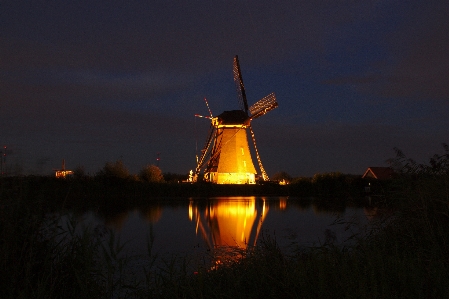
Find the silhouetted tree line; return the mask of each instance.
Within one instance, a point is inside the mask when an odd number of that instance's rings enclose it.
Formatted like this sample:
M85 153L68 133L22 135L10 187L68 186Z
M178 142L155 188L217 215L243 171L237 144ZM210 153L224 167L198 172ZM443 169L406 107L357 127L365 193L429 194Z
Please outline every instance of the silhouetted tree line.
M284 195L307 196L322 196L326 197L337 196L359 195L363 187L359 176L344 174L338 172L317 174L312 177L294 177L283 171L276 173L271 177L272 183L261 186L210 186L206 183L193 184L178 184L188 179L188 174L163 173L159 167L150 164L145 166L136 174L131 174L122 160L118 160L114 162L106 162L100 170L93 175L87 175L83 166L78 166L73 171L73 175L63 181L72 182L70 194L78 194L74 191L79 189L79 194L95 194L101 193L100 197L112 196L119 197L144 197L147 193L164 196L190 194L205 196L214 195ZM56 178L49 177L47 181L55 181L55 185L65 184L54 180ZM279 186L277 182L285 182L286 186ZM141 186L147 183L148 187ZM165 187L162 185L170 185Z
M344 174L339 172L332 172L328 173L318 173L311 177L297 177L292 179L289 186L293 194L304 196L334 197L345 197L345 198L354 196L358 197L363 194L364 186L367 182L361 178L361 175Z
M168 174L166 179L160 168L154 165L150 164L146 165L136 174L130 174L129 170L125 165L122 160L118 160L114 162L106 162L103 168L97 172L94 176L94 178L104 179L108 180L117 181L138 181L152 183L158 183L169 182L174 180L174 174ZM79 166L74 170L73 177L77 179L85 178L89 177L85 173L84 166Z
M388 182L380 182L376 180L362 179L361 175L345 174L338 172L318 173L311 177L294 177L283 171L276 173L271 177L273 184L266 184L262 186L210 186L204 183L194 184L177 184L187 180L189 174L163 173L159 167L150 164L145 166L136 174L131 174L121 159L114 162L107 162L94 176L86 175L84 167L80 166L74 169L72 177L64 181L72 181L71 194L76 188L73 182L82 181L79 185L80 194L89 193L95 194L101 192L103 196L109 195L127 197L131 196L138 197L145 197L147 193L164 196L190 194L194 194L207 196L212 195L287 195L305 197L310 196L330 199L335 198L345 199L356 198L366 195L364 190L368 182L375 186L384 195L389 192L393 192L414 180L425 178L433 179L444 177L449 177L449 145L443 144L444 154L436 154L430 158L428 164L420 164L409 158L400 150L395 148L396 157L387 161L397 174L396 178ZM55 181L54 178L42 179L35 178L29 185L30 189L45 189L47 185L60 185L65 183ZM282 181L286 182L286 186L280 186L275 183ZM445 186L441 186L440 190L446 190ZM86 184L89 180L92 184Z

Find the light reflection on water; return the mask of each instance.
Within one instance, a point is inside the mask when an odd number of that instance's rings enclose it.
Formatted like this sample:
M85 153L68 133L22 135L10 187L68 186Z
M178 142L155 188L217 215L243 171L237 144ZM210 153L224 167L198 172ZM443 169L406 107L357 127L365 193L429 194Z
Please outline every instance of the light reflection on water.
M304 247L323 244L331 237L332 241L340 243L353 234L358 232L358 227L352 226L348 231L346 223L358 223L363 227L373 216L372 212L362 208L352 208L339 206L328 208L307 203L303 199L282 197L219 197L215 198L188 198L147 204L147 206L125 211L117 211L113 213L102 213L98 214L91 212L85 215L92 222L96 224L103 224L114 231L122 242L127 242L128 254L146 255L147 251L147 240L153 235L152 250L160 256L180 255L205 256L214 257L223 253L223 248L231 248L239 250L243 250L255 244L268 235L275 238L281 249L289 250L298 245ZM344 224L332 225L339 218Z
M262 197L262 207L256 207L256 197L238 197L240 198L211 199L209 204L205 207L201 208L192 200L190 200L189 207L189 219L196 223L196 228L195 233L201 235L209 249L226 246L235 246L243 249L247 248L248 244L255 244L262 225L268 210L268 206ZM257 229L253 229L254 223L257 223Z

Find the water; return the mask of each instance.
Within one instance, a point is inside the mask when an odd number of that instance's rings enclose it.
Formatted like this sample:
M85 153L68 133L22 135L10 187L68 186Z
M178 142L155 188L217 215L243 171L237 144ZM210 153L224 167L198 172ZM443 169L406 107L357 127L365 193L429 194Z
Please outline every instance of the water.
M130 255L144 255L148 253L148 242L152 243L152 254L157 253L159 257L182 256L215 256L224 248L232 248L236 250L243 250L258 243L264 238L275 238L282 250L288 251L300 246L305 247L324 244L326 242L342 243L353 234L360 232L373 216L373 212L363 208L337 207L324 209L307 203L304 199L283 197L218 197L216 198L176 198L153 202L145 206L125 211L119 211L107 213L103 212L98 213L90 212L83 215L83 221L103 225L111 229L122 242L126 242L126 252ZM357 225L348 225L353 222Z

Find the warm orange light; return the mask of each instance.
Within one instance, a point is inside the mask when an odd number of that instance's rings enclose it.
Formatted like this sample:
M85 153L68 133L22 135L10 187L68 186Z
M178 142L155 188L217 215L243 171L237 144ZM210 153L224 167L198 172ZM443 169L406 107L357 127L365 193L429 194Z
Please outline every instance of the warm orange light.
M189 205L188 212L189 216L189 220L192 221L193 219L193 211L192 202L190 202Z
M241 172L239 173L215 173L213 174L214 180L217 184L255 184L255 173ZM246 168L246 162L241 164Z
M252 228L257 215L257 212L255 204L255 198L253 198L249 201L237 201L219 202L218 204L210 208L210 218L217 221L219 230L219 234L215 236L216 246L237 246L241 248L246 248L248 244Z
M287 198L281 198L279 204L279 208L282 210L286 209L287 205Z
M195 232L202 236L208 247L213 252L214 260L214 264L210 269L216 269L221 263L225 263L229 261L235 261L243 257L246 249L250 246L256 245L257 240L268 211L268 206L263 198L263 206L258 208L256 202L256 197L235 197L228 200L224 199L214 200L201 213L198 208L193 202L192 207L192 221L196 222Z
M250 241L251 234L255 220L257 216L256 201L255 196L241 200L220 201L205 210L205 214L211 235L210 237L206 236L209 234L204 230L208 228L203 226L200 219L201 218L196 207L189 208L189 218L192 221L197 221L196 231L198 234L198 227L205 239L211 239L213 247L230 246L236 246L245 249Z
M55 174L56 178L64 178L68 175L74 174L73 173L73 171L59 170L55 172L57 173Z

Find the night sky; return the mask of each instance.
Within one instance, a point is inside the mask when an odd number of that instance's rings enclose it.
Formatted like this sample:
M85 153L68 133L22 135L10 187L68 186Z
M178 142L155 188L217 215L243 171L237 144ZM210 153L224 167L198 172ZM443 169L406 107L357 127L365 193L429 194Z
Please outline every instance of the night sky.
M65 159L68 170L83 165L88 173L94 174L107 163L121 159L133 174L148 164L155 164L159 152L159 166L163 172L186 174L195 167L195 155L203 146L208 133L208 119L194 118L195 114L209 115L204 100L205 96L214 115L239 108L232 72L233 57L238 54L249 105L272 92L276 93L280 107L252 122L262 162L269 175L283 170L294 176L309 176L319 172L339 171L344 173L361 174L370 166L387 166L386 160L395 156L394 147L399 148L408 156L422 163L435 153L443 153L442 143L449 142L449 1L374 0L370 1L341 0L215 1L91 1L32 1L0 1L0 146L7 146L7 165L10 173L49 174Z

